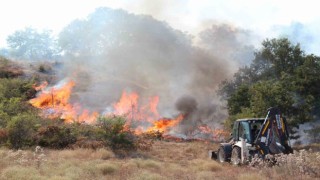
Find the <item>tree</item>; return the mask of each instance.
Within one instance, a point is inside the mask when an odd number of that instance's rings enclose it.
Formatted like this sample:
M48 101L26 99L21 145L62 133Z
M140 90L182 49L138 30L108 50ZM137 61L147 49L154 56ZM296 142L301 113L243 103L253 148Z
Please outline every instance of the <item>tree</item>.
M261 54L261 58L265 59L266 61L272 64L272 66L268 68L272 69L274 74L275 78L279 78L281 77L281 73L285 72L291 74L295 73L294 72L295 68L302 65L304 60L303 60L305 56L303 51L301 49L299 44L293 45L291 43L287 38L279 38L281 39L264 40L266 41L262 42L263 48L260 53Z
M240 114L250 114L257 117L264 116L267 109L275 106L279 108L287 118L289 124L295 126L302 123L311 121L319 117L320 103L320 58L314 55L306 55L300 48L299 44L294 45L286 38L268 40L262 41L262 47L259 51L255 53L255 57L250 66L243 67L234 75L233 79L223 82L220 89L220 94L227 100L228 106L228 110L230 117L228 121L236 120L234 118L242 115Z
M41 31L43 32L38 32L37 30L30 28L26 28L23 30L19 30L8 36L7 41L7 43L9 47L9 55L13 57L13 58L27 60L51 60L57 58L60 51L59 51L57 47L54 39L51 33L51 31L47 30Z
M287 116L287 117L291 117L292 115L292 106L293 102L291 93L278 81L263 81L255 84L250 88L250 92L251 96L250 103L252 111L256 116L263 117L265 116L268 108L273 107L277 107L283 111L281 112Z
M237 89L233 95L228 99L228 110L230 114L237 114L242 112L242 108L246 108L250 107L250 103L251 95L249 92L249 86L244 84L245 85L242 85L238 88Z

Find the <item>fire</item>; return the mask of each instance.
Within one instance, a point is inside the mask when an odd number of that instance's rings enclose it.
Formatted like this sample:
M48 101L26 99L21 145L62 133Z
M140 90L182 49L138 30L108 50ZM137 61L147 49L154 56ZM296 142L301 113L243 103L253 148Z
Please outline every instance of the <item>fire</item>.
M48 85L48 83L49 82L45 81L42 83L38 86L37 87L34 83L33 88L37 91L44 90Z
M220 141L224 139L224 138L228 136L229 132L223 129L211 129L209 126L205 125L201 125L203 126L199 126L198 129L199 129L201 133L209 135L209 139L215 140L216 141Z
M49 90L43 90L46 88L47 84L47 82L42 83L40 86L36 87L36 90L42 90L38 97L34 99L31 99L30 102L33 106L41 109L54 108L59 108L67 106L70 104L68 103L71 93L71 91L74 85L75 85L73 81L70 81L60 88L49 88Z
M114 107L115 111L113 114L116 115L129 115L129 118L133 120L134 114L138 113L138 99L139 97L137 93L130 93L128 94L125 90L122 94L121 98L120 98L119 102L115 103L113 107Z
M41 90L37 97L29 101L33 106L43 110L43 116L53 119L55 118L59 118L63 119L67 122L82 122L91 123L95 121L98 116L98 112L89 113L89 110L85 110L81 113L78 113L81 108L81 106L75 104L71 104L69 101L72 93L72 89L75 85L74 81L69 81L61 86L48 88L47 85L49 84L46 82L42 83L42 84L34 89Z
M99 116L121 116L125 116L127 120L125 126L127 130L132 130L136 134L140 134L146 132L159 132L163 134L169 133L169 130L179 125L184 119L184 115L182 114L178 115L177 117L172 119L168 118L161 118L158 109L159 97L157 96L150 97L147 101L142 101L138 94L139 93L123 91L121 96L118 102L111 104L112 108L111 112L107 113L90 112L89 110L85 109L79 104L70 102L73 89L76 85L74 81L67 81L69 82L62 83L53 87L48 87L48 83L44 82L38 86L34 86L35 90L39 91L37 97L29 101L33 106L42 110L42 114L44 117L53 119L58 118L63 119L66 123L78 122L92 124L94 124ZM202 125L200 126L196 126L189 131L196 133L191 137L196 138L200 136L203 137L207 137L214 140L218 140L227 134L223 129L212 129L206 125Z
M157 131L162 132L162 133L167 131L170 127L173 127L177 125L183 120L184 117L181 113L177 118L173 119L161 119L155 122L154 123L152 127L148 128L147 132L148 131Z
M124 90L119 101L113 105L114 111L112 114L115 115L126 116L129 122L136 121L141 121L152 122L156 119L159 119L159 114L157 110L158 102L159 102L159 98L160 97L156 96L149 98L149 102L146 104L142 104L142 106L140 101L139 103L139 96L138 94L134 92L128 93Z

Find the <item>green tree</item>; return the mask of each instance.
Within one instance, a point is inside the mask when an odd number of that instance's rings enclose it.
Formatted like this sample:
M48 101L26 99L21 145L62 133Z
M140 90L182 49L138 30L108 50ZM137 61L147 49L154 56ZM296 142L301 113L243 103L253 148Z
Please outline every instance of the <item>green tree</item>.
M242 68L234 75L233 79L223 82L220 89L220 93L225 100L226 98L228 105L228 111L230 116L228 120L230 125L235 117L239 117L244 114L248 114L257 117L265 116L266 110L270 107L276 107L280 108L290 124L295 126L302 123L311 121L319 117L320 103L320 62L319 57L312 55L306 55L300 48L299 44L293 45L287 38L266 40L262 42L262 47L259 51L255 53L255 57L250 65Z
M233 95L228 99L228 110L230 114L236 114L241 113L243 108L247 108L250 107L250 103L251 95L249 92L249 86L244 84L245 85L242 85L238 88L237 89Z
M285 72L293 75L295 68L303 64L305 55L304 54L304 53L301 49L299 44L293 45L291 43L287 38L281 38L279 39L275 39L269 40L267 39L266 41L262 42L263 48L260 53L261 53L261 57L272 64L271 68L275 76L275 78L280 78L282 73Z
M282 110L282 113L289 117L292 116L291 107L293 103L292 96L290 92L278 81L264 81L256 83L250 89L251 98L250 101L252 112L256 115L260 117L264 117L266 114L268 108L273 107L277 107Z
M23 30L19 30L8 36L7 41L7 43L9 47L9 54L10 56L18 59L27 60L51 60L57 58L60 51L59 51L57 47L54 39L50 30L44 30L43 32L39 32L36 30L32 28L26 28Z

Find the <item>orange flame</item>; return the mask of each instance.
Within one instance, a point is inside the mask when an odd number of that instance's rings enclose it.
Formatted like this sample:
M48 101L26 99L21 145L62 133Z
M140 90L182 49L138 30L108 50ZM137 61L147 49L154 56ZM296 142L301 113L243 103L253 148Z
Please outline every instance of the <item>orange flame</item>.
M113 114L116 115L126 116L130 124L132 120L133 121L140 121L153 122L155 118L156 119L159 119L159 114L157 110L158 103L159 101L159 97L157 96L150 98L148 104L141 105L139 101L139 96L136 92L128 93L125 91L123 91L122 95L119 101L113 105L114 110Z
M37 91L44 90L48 85L48 83L49 82L45 81L43 82L38 86L37 87L34 83L33 88Z
M174 119L164 118L160 118L158 111L159 96L152 97L146 102L141 101L138 94L134 92L129 92L123 91L119 101L113 104L113 112L107 115L125 116L127 120L126 125L126 130L133 130L136 134L140 134L144 132L156 132L167 133L173 127L177 126L184 119L184 115L181 114ZM89 110L82 108L81 104L70 103L71 94L75 84L72 80L59 86L49 88L47 82L46 82L34 87L39 93L37 97L29 101L33 106L42 110L42 115L50 119L60 118L69 123L74 122L88 123L91 124L95 123L100 114L97 112L90 112ZM192 130L197 130L197 132L210 138L211 139L217 140L228 133L222 129L211 129L208 125L204 125L196 127Z
M161 119L155 122L154 123L152 127L148 128L147 132L148 131L152 131L167 132L167 130L171 127L173 127L180 123L183 119L184 117L181 113L177 118L173 119Z
M68 102L71 96L72 89L75 85L74 81L70 81L59 87L46 88L47 82L37 87L36 86L36 90L42 90L39 95L35 98L29 101L33 106L43 110L43 115L48 118L59 118L63 119L67 122L83 122L90 123L94 122L97 117L98 117L98 113L94 112L90 114L89 111L85 110L79 114L79 110L81 107L77 105L73 105ZM45 88L48 89L49 90L45 90Z
M228 131L227 131L223 129L211 129L209 126L205 125L201 125L203 126L199 126L198 129L199 129L201 133L210 135L211 136L210 139L217 141L223 140L223 139L229 135Z

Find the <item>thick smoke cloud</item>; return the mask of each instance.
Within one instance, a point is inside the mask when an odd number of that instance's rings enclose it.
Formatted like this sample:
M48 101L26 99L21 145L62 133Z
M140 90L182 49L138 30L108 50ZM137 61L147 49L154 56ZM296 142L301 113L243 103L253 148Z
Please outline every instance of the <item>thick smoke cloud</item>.
M70 78L76 81L75 93L72 98L74 102L78 102L86 108L102 112L111 107L114 102L118 101L123 90L138 92L142 101L148 101L149 96L160 96L159 109L161 116L172 117L181 112L190 114L188 118L191 124L200 121L207 124L213 124L224 119L226 114L216 94L217 87L222 80L231 77L238 63L247 60L250 49L246 41L250 33L240 30L231 31L229 25L216 25L202 33L202 46L197 47L192 44L192 38L187 34L172 28L164 22L159 21L149 16L131 14L122 10L114 10L106 8L99 8L85 19L77 20L70 23L59 35L59 43L64 51L64 60L65 64L59 79Z

